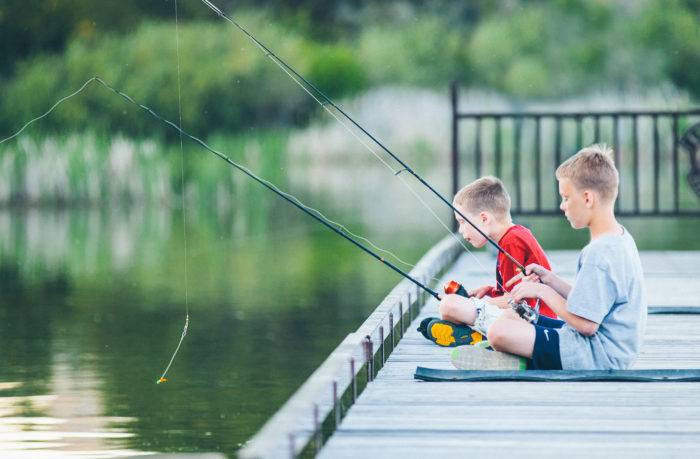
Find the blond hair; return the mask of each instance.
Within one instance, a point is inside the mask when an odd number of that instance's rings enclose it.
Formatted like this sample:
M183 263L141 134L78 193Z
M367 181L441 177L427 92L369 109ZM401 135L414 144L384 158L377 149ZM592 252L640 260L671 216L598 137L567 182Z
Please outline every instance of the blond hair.
M597 192L604 201L614 201L617 196L619 181L619 174L612 157L613 149L605 144L594 144L582 149L573 156L569 158L558 167L555 174L557 179L568 178L578 190L592 190Z
M454 197L454 204L458 205L469 213L474 214L484 211L490 211L498 220L505 220L510 219L510 213L511 199L501 180L492 176L486 176L478 179L462 188Z

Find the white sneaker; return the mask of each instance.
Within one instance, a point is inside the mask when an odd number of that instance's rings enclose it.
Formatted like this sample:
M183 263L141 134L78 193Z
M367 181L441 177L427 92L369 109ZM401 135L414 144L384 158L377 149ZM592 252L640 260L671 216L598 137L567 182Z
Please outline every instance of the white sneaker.
M477 313L477 317L472 328L476 330L483 335L487 336L489 327L500 317L503 312L503 310L496 306L482 299L472 298Z
M456 368L464 370L512 370L519 371L526 370L527 364L527 359L510 354L487 349L480 344L489 342L484 341L478 345L459 346L453 349L451 353L451 359L452 363Z

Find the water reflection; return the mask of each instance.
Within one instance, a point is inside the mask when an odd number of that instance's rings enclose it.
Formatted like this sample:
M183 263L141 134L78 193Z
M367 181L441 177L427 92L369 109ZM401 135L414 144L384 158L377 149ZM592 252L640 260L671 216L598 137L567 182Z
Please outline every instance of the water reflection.
M148 452L119 448L115 442L134 436L129 430L118 426L133 422L132 418L105 416L101 393L97 389L99 378L88 370L81 371L77 370L66 355L57 354L50 370L50 379L47 390L51 395L34 395L2 396L8 392L23 392L22 383L4 383L0 388L0 454L4 457L25 458L48 457L123 457L143 455ZM80 372L81 378L75 378L76 370Z
M184 320L185 299L182 215L174 210L135 207L123 210L2 210L0 214L0 405L3 456L35 457L79 453L93 458L153 451L220 451L231 454L264 423L349 331L354 330L399 278L366 255L291 208L273 200L252 205L260 214L249 217L246 211L227 214L188 209L188 292L192 319L189 334L165 384L154 384L180 336ZM409 228L392 245L405 259L416 260L438 237ZM381 237L359 222L352 229L375 238ZM352 216L342 220L352 225Z

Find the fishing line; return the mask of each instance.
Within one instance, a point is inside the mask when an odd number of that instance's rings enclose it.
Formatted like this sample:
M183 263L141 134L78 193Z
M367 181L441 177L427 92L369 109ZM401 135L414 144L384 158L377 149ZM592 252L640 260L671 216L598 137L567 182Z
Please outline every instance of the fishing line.
M95 78L90 78L76 91L58 100L51 108L41 115L37 117L30 120L24 125L15 133L6 138L0 140L0 144L10 140L18 136L29 126L35 122L47 116L56 108L62 103L67 100L77 95L83 91Z
M436 196L469 224L495 248L502 253L524 272L526 268L495 241L487 235L458 209L447 200L409 166L342 109L322 91L306 79L270 49L255 37L245 28L228 16L209 0L200 0L219 16L236 27L300 87L310 96L329 114L337 121L372 154L398 177L413 195L472 257L483 270L487 269L459 237L455 235L452 231L415 191L402 176L401 172L407 171ZM328 107L332 107L403 167L396 171L369 145L342 120ZM504 292L503 286L499 285Z
M173 122L161 116L147 106L137 102L127 94L111 86L99 77L95 76L86 81L81 88L71 95L76 95L92 82L96 82L128 102L144 110L163 123L173 128L178 132L217 156L259 183L280 196L287 201L361 249L396 272L409 280L439 300L439 295L431 289L376 253L359 243L350 236L352 232L346 233L345 227L327 218L319 211L303 203L296 197L281 190L271 182L257 175L244 166L233 161L226 155L211 147L201 139L189 133ZM0 144L11 138L16 137L16 134L0 141ZM391 252L382 249L383 252L391 254ZM359 237L363 240L370 241L366 238ZM66 100L70 97L66 97L61 100ZM59 104L55 104L52 110ZM378 247L372 243L372 247Z
M187 226L185 192L184 167L185 159L183 145L183 136L180 131L179 135L181 158L181 192L182 218L184 246L184 256L185 258L184 269L186 318L181 335L175 350L157 382L157 384L163 383L168 381L166 376L176 356L187 333L190 319L189 312L188 289L188 249ZM180 52L179 45L179 30L178 7L178 0L174 0L176 53L177 69L178 114L179 124L182 127L181 92Z

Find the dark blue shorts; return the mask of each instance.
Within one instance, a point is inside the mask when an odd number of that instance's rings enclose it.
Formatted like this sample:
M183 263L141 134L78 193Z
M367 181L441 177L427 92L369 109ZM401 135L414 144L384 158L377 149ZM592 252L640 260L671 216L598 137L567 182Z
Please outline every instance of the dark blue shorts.
M532 359L528 359L527 369L534 370L562 370L560 353L558 329L564 325L564 321L550 318L544 316L540 316L536 324L533 324L536 333Z

